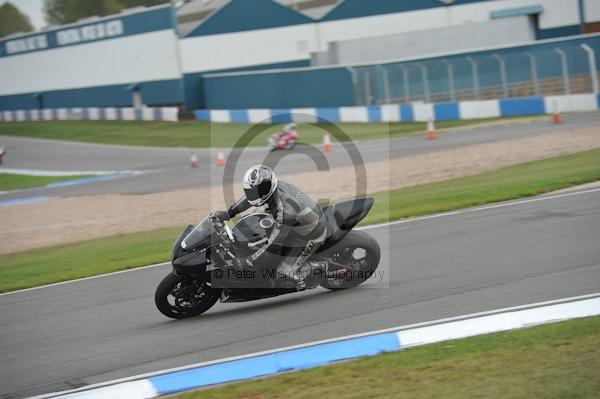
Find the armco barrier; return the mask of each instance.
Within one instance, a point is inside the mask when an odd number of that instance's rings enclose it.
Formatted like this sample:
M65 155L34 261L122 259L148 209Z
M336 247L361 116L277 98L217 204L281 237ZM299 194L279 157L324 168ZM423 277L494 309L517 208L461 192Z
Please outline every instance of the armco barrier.
M178 121L178 108L174 107L138 108L125 107L121 108L109 107L105 108L92 107L88 108L66 108L48 109L20 110L0 111L0 122L52 121L55 120L95 120L118 121L170 121L174 122Z
M503 331L570 319L600 315L600 293L595 294L509 308L440 320L339 338L215 361L99 384L70 391L39 396L35 398L56 398L87 399L109 397L115 399L144 399L186 390L280 373L323 365L338 361L390 352L421 345L477 335Z
M555 112L575 112L596 110L600 108L600 95L594 94L576 94L574 95L522 98L478 101L469 101L454 103L416 103L404 105L376 105L368 106L271 109L208 110L201 110L195 111L195 118L201 121L228 123L232 122L243 123L273 123L306 122L312 123L321 121L338 122L397 122L426 121L431 118L438 121L531 115L551 114Z

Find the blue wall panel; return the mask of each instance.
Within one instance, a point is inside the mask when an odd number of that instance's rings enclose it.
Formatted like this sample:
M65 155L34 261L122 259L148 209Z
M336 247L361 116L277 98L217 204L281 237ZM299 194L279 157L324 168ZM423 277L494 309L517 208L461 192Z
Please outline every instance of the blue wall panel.
M206 103L207 108L214 109L249 108L307 107L324 107L346 105L353 105L353 88L350 74L343 68L324 69L271 73L262 73L233 76L229 75L205 78L204 82Z
M340 3L320 20L326 21L360 17L376 15L425 9L440 7L445 6L442 2L435 0L402 1L398 0L345 0Z
M538 29L536 32L536 39L538 40L554 38L566 36L570 36L577 35L581 33L581 29L579 25L572 25L570 26L565 26L556 28L546 29Z
M310 66L310 60L300 60L298 61L294 61L278 63L256 65L231 69L207 71L194 73L184 74L183 81L185 89L185 103L187 108L191 110L194 109L206 108L206 105L204 97L204 75L208 74L228 72L238 72L256 70L303 67Z
M531 98L509 99L499 101L500 107L500 115L504 117L509 116L536 115L545 113L544 99L540 97L533 97Z
M284 109L281 108L277 109L272 109L270 113L271 115L271 122L274 123L288 123L292 122L292 118L291 111L288 109Z
M338 107L317 107L316 110L317 117L319 118L319 121L323 120L332 122L339 121L340 119L340 111Z
M232 1L210 16L202 23L188 34L186 37L191 37L227 33L288 26L315 22L310 18L278 3L271 0L245 0L243 1Z
M434 104L434 116L436 121L451 120L456 120L460 119L459 107L457 103L440 103L438 104Z
M132 106L132 93L126 89L129 85L124 84L120 85L114 85L42 92L43 108L97 107L117 107ZM139 84L143 103L149 105L165 105L182 103L184 99L183 86L179 79L160 81L143 82ZM16 95L0 96L0 110L38 109L38 103L34 96L35 92Z
M249 119L247 110L231 110L230 114L231 120L231 122L242 123L247 123Z
M381 107L376 105L375 106L371 106L367 107L368 116L368 120L371 122L379 122L382 120Z
M401 121L414 121L414 115L412 105L401 105L400 108L400 117Z

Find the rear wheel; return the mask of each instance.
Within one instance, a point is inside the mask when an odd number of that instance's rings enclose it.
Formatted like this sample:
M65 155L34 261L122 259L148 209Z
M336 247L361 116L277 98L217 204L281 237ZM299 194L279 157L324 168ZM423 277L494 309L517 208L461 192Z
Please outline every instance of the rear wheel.
M155 295L155 303L159 311L166 316L175 319L182 319L197 316L203 313L213 306L219 298L220 290L211 288L210 283L208 279L194 278L169 274L161 281L156 290Z
M332 248L327 274L322 280L320 285L325 288L333 290L352 288L361 284L374 275L379 263L381 250L376 240L368 234L361 231L351 231L342 241Z

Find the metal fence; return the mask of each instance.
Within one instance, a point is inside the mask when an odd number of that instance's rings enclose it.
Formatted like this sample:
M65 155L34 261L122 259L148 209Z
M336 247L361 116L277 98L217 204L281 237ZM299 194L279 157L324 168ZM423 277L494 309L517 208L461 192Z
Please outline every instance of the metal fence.
M579 46L560 46L550 49L504 53L500 52L446 57L424 60L351 67L347 67L352 76L354 87L354 101L356 105L397 104L416 102L447 102L475 100L598 92L598 72L594 50L585 44Z

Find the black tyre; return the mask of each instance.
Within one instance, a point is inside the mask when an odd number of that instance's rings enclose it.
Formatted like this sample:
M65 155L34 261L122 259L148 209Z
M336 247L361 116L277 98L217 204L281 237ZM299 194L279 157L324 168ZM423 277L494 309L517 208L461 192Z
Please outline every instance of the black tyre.
M187 318L197 316L203 313L213 306L219 298L220 294L220 290L211 288L210 283L208 279L195 279L190 277L180 276L169 274L161 281L156 290L155 295L155 302L156 306L161 313L170 318L179 319Z
M320 284L322 287L333 290L347 289L355 287L361 284L370 278L375 272L379 264L381 254L381 250L379 245L375 239L367 233L360 231L351 231L345 238L330 250L331 256L328 256L332 261L329 266L328 273L322 280Z

